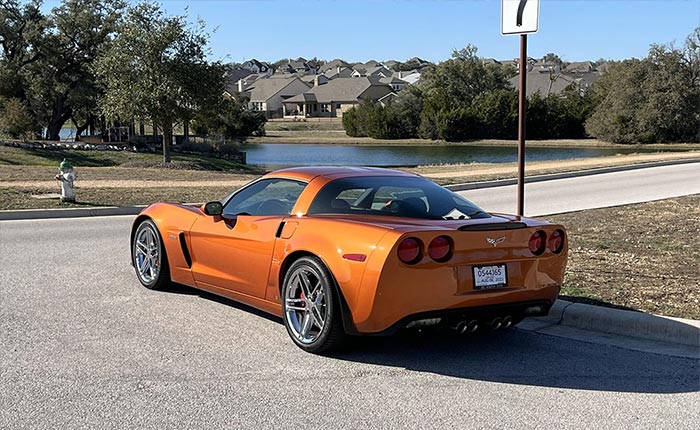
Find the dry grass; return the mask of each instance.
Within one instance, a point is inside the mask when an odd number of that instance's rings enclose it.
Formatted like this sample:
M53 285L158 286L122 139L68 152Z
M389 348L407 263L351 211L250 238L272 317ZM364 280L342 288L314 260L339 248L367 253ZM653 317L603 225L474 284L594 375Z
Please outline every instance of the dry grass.
M569 264L562 294L563 298L603 305L613 305L653 313L686 318L700 319L700 195L660 201L551 216L548 220L560 223L567 227L570 240Z

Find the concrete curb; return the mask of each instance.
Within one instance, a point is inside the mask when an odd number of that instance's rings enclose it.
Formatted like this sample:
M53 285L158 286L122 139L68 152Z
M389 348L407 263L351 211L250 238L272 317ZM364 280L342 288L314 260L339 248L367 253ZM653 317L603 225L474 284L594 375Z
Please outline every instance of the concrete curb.
M525 183L532 183L560 179L586 176L600 174L634 170L653 167L669 166L674 165L696 163L700 163L700 158L690 158L692 159L674 160L634 164L632 165L606 167L602 168L584 170L572 172L567 172L543 175L531 176L525 178ZM517 184L517 179L504 179L500 180L483 181L461 184L447 185L446 188L452 191L462 191L486 188L490 188Z
M147 206L125 206L123 207L103 207L81 208L51 209L36 209L18 210L0 211L0 221L5 220L20 220L43 219L68 218L106 216L129 215L136 215Z
M534 331L538 331L554 325L565 326L588 331L592 331L659 342L679 344L697 348L700 355L700 321L696 320L684 319L604 307L571 302L558 299L547 317L532 318L533 322L528 328Z

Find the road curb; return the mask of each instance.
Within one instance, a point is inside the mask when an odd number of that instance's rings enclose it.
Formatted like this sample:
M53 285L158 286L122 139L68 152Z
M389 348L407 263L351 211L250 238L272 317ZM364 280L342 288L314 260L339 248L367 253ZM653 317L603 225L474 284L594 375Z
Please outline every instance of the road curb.
M136 215L147 206L142 206L104 207L80 208L50 209L36 209L18 210L0 211L0 221L5 220L20 220L43 219L68 218L107 216L130 215Z
M683 164L700 163L700 158L691 158L689 159L642 163L630 165L619 166L615 166L577 171L531 176L525 178L525 183L532 183L560 179L579 177L600 174L636 170L646 168L667 166ZM513 185L517 184L517 179L505 179L499 180L482 181L460 184L446 185L445 188L454 191L463 191Z
M700 348L700 321L696 320L677 318L638 312L572 302L558 299L547 317L532 318L536 324L530 327L535 331L556 325L565 326L579 329L659 342L671 343Z

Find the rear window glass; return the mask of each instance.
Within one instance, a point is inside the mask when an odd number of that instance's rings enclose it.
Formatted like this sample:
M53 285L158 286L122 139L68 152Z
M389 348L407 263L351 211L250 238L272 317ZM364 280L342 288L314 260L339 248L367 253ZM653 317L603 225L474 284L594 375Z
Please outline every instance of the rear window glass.
M423 178L417 177L359 177L338 179L330 182L321 189L314 199L309 209L308 214L346 214L392 216L426 219L465 219L490 217L483 210L465 198Z

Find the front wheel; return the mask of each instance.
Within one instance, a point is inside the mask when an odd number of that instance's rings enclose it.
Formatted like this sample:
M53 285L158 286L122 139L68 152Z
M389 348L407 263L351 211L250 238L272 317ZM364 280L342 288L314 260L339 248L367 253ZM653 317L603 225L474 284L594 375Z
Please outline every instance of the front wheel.
M296 345L307 352L318 353L325 352L338 347L342 342L345 336L341 320L339 300L336 291L333 279L325 266L317 257L302 257L293 263L285 275L282 288L282 302L284 323L289 335Z
M170 277L167 257L161 237L155 224L150 220L145 220L139 224L134 235L132 245L132 255L133 263L138 279L145 288L156 290L164 289L170 281Z

